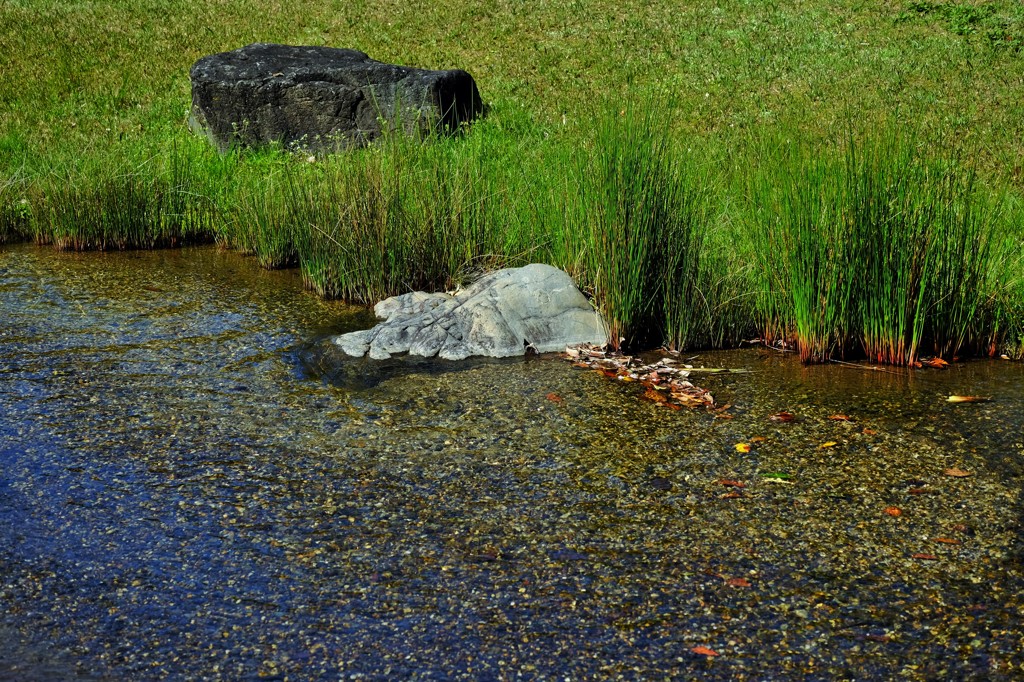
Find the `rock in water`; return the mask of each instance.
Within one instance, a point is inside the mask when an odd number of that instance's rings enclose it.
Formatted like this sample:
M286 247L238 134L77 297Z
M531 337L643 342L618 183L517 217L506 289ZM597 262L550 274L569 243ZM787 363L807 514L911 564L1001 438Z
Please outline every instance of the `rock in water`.
M231 51L201 58L191 67L192 111L190 125L223 151L234 145L258 146L273 142L307 150L328 149L362 145L380 135L386 127L402 127L408 134L421 134L432 130L451 131L482 113L482 104L474 79L463 70L435 71L397 66L372 60L364 52L348 49L256 43Z
M609 328L566 273L549 265L532 264L523 267L496 271L485 276L467 288L452 295L415 292L386 299L375 306L374 313L384 321L371 329L340 335L333 342L350 356L368 355L374 359L386 359L397 353L456 360L472 356L505 357L523 355L529 347L538 352L561 351L568 345L607 343Z

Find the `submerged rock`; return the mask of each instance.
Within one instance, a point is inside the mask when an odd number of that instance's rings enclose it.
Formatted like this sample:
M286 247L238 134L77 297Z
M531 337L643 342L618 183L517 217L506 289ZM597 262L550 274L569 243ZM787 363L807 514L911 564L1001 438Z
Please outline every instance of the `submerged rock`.
M433 130L452 130L483 112L480 96L472 76L463 70L433 71L377 62L358 50L313 46L296 46L256 43L231 51L201 58L191 68L193 129L203 133L222 151L234 145L257 146L275 142L304 149L317 149L359 146L379 136L389 126L400 125L408 133L424 133Z
M357 357L366 355L375 360L389 359L392 354L406 353L417 356L459 360L472 356L507 357L525 354L528 348L540 353L562 350L567 346L587 343L602 344L608 340L608 327L566 273L549 265L532 264L523 267L496 271L485 276L467 288L452 295L415 292L386 299L375 306L374 313L384 321L371 329L340 335L333 340L346 354Z

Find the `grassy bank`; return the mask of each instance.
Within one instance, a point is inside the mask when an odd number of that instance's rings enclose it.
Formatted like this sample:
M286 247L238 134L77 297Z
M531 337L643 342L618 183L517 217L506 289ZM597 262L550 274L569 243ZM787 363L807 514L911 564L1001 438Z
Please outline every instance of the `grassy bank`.
M242 3L214 7L186 0L151 1L121 6L48 1L0 5L0 36L13 62L0 81L0 210L0 241L32 239L66 248L135 248L214 240L252 255L265 267L299 266L308 285L319 294L366 302L406 290L450 288L489 268L543 260L568 270L600 306L627 345L665 344L679 348L729 346L754 336L795 346L806 360L860 356L903 365L929 354L1021 353L1024 346L1023 211L1024 106L1016 95L1024 81L1024 12L1017 3L643 3L537 3L529 9L493 1L460 4ZM259 40L359 47L378 59L438 68L460 66L472 71L492 112L465 136L416 145L397 138L345 156L310 159L269 151L219 156L187 132L188 68L197 57Z

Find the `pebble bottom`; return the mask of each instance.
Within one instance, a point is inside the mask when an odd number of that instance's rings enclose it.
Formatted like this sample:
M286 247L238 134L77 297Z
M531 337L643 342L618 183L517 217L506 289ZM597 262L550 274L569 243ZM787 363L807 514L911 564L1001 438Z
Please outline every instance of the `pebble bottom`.
M937 370L881 372L843 366L802 367L794 358L757 349L701 354L691 364L752 370L747 374L693 376L727 411L674 411L642 399L643 390L549 357L471 363L414 365L375 376L371 363L360 367L361 383L320 376L303 363L304 349L331 334L370 326L366 311L312 297L293 272L264 272L242 257L208 248L130 254L74 254L20 245L0 248L0 680L519 680L1022 679L1024 670L1021 521L1024 462L1024 366L979 360ZM991 396L991 403L948 404L951 394ZM784 410L796 416L790 423L770 419Z

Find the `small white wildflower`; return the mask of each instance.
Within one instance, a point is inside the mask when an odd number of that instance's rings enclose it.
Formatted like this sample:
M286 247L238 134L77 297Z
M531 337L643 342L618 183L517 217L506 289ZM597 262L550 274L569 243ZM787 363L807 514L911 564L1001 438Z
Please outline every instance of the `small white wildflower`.
M312 155L311 155L307 157L306 161L309 163L315 163L316 159L316 157Z

